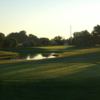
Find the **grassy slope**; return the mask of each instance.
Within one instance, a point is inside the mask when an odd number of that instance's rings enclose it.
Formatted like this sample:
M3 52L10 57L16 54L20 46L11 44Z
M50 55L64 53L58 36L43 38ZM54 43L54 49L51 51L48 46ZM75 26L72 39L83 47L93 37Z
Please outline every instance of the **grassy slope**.
M9 58L13 58L19 55L17 54L19 53L13 52L1 51L0 52L0 59L4 59L7 58L5 59Z
M100 48L82 49L73 49L69 50L69 48L64 49L60 48L57 47L57 50L55 48L54 49L49 47L50 48L45 48L53 51L55 49L56 52L58 49L62 49L61 55L60 58L45 60L36 61L22 62L17 62L6 64L1 64L0 67L0 76L1 84L0 82L1 90L1 98L0 100L28 100L26 99L33 100L95 100L93 99L98 100L100 99Z

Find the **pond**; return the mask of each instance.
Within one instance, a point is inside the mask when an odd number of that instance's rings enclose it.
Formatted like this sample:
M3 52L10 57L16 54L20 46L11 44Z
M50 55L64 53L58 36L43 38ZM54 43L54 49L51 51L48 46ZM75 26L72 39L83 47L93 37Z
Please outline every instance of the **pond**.
M53 54L55 53L52 53L48 55L38 54L34 56L30 55L29 54L26 58L26 60L37 60L46 59L53 58L57 57Z
M40 53L38 54L34 54L36 55L29 54L26 56L20 56L14 59L9 59L12 60L28 60L26 61L32 60L36 60L49 59L58 57L59 56L55 53L51 53L47 54L46 53L44 54Z

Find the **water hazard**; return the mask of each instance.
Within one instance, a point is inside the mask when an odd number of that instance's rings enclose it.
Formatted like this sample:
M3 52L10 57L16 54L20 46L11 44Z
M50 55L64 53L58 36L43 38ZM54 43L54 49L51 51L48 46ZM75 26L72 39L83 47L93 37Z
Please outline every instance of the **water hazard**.
M51 53L47 54L38 53L40 54L34 54L36 55L29 54L26 56L22 56L22 55L18 57L13 59L14 58L8 60L15 61L23 61L28 60L26 61L32 60L36 60L49 59L58 57L59 56L55 53Z
M52 53L46 56L42 54L38 54L34 56L28 55L26 58L26 60L37 60L46 59L55 58L55 56L56 58L55 53Z

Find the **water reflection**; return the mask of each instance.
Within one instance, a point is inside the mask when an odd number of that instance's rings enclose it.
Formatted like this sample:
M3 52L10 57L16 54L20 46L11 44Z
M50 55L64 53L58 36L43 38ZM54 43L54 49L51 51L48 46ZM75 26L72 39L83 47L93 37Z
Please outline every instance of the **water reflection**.
M56 57L55 53L51 53L47 58L55 58Z
M26 57L26 60L39 60L44 59L55 58L57 56L53 55L56 53L52 53L47 56L41 55L43 54L38 54L32 57L33 56L29 55Z
M45 59L47 57L43 57L42 54L36 54L38 55L31 57L33 56L28 55L26 59L27 60L36 60Z

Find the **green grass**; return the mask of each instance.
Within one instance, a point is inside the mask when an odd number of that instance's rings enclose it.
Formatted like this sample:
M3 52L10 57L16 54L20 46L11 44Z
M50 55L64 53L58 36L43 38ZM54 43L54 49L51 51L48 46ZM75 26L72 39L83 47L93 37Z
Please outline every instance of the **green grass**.
M57 58L44 60L34 61L25 61L9 63L0 64L0 100L28 100L26 99L33 100L99 100L100 98L100 49L99 47L95 48L79 49L78 49L71 47L44 47L46 48L41 47L43 51L43 48L46 52L53 51L58 52L60 56Z
M23 48L10 48L2 49L0 50L5 51L16 52L22 55L32 54L41 53L48 53L52 51L52 52L56 52L64 49L66 47L64 46L49 46L45 47L37 47ZM69 46L68 45L68 47L69 47Z
M0 60L3 59L5 59L14 58L18 56L18 53L14 52L1 51L0 52Z

